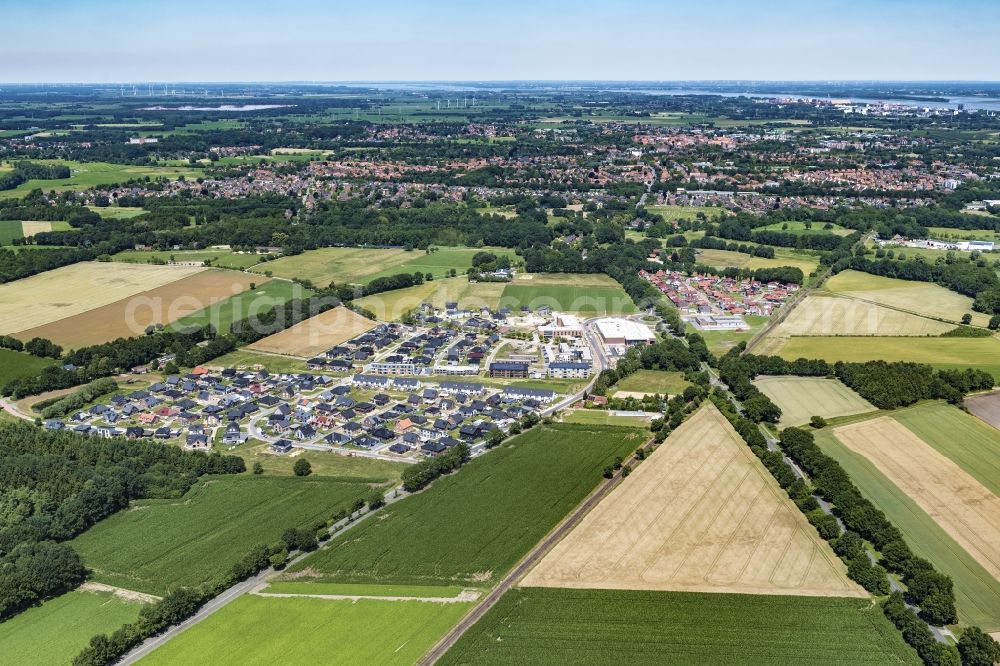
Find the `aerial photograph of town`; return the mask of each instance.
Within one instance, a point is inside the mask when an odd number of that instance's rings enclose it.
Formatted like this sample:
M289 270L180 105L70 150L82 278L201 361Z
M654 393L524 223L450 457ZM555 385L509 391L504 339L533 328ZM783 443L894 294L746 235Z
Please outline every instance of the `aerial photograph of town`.
M1000 659L1000 6L996 0L802 0L411 2L9 0L0 48L0 666L563 666L998 666Z

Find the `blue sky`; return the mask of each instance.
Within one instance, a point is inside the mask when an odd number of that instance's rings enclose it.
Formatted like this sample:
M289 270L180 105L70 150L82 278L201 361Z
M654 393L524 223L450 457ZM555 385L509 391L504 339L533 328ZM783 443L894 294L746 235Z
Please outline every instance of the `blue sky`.
M0 44L0 82L381 80L615 79L626 80L728 79L1000 80L1000 0L657 0L532 0L341 1L297 0L4 0L2 14L6 28Z

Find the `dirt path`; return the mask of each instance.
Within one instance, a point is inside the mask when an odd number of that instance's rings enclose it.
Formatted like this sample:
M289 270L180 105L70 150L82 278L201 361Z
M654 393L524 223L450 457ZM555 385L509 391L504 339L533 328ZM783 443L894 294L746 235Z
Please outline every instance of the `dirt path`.
M286 598L295 598L302 597L332 600L349 600L353 601L364 600L397 601L417 601L433 603L465 603L477 601L480 596L479 592L472 590L464 590L455 597L431 597L397 596L355 595L320 594L300 593L272 593L264 591L266 584L262 584L250 592L250 594L263 597Z
M154 603L161 600L161 597L136 591L95 582L85 582L77 589L90 592L109 592L114 594L114 596L126 601L136 601L144 603Z

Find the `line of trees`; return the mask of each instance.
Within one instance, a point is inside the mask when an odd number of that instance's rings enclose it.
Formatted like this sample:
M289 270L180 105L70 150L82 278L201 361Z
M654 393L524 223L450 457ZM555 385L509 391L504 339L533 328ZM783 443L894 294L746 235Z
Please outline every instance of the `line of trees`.
M44 599L72 588L82 581L85 573L77 555L64 543L103 518L125 508L131 500L142 498L175 498L184 494L199 475L238 473L246 470L240 457L188 452L148 442L88 437L69 432L46 431L26 423L0 424L0 554L0 621L7 618Z
M438 456L426 459L408 467L402 473L403 488L408 492L415 492L425 487L438 478L459 468L470 459L471 450L466 443L460 443Z
M15 163L13 170L0 175L0 191L13 189L30 180L47 180L68 179L71 175L71 169L64 165L53 165L36 163L24 160L20 160Z

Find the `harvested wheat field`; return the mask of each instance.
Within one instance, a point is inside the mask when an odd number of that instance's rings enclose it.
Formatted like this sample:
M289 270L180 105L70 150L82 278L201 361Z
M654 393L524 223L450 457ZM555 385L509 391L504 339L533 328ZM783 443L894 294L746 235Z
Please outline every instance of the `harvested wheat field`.
M689 591L819 596L866 596L865 592L846 577L846 568L789 499L718 410L709 403L669 436L659 448L580 522L522 581L523 586Z
M841 297L809 295L791 311L785 320L778 325L770 335L774 337L811 336L935 336L953 329L954 325L904 312L864 301Z
M900 423L887 416L833 429L834 434L845 446L868 459L895 485L918 504L926 513L994 577L1000 580L1000 499L952 461L931 447Z
M257 341L247 348L254 350L307 358L314 356L375 327L378 323L361 316L345 307L337 307L305 320L285 330Z
M74 348L106 342L117 338L141 335L150 324L169 324L220 301L249 289L251 282L261 284L269 279L236 271L196 269L200 271L159 287L134 294L112 303L21 332L20 337L27 339L37 336L49 339L67 348Z
M162 266L103 262L80 262L9 283L0 286L0 334L14 334L109 304L139 293L159 287L202 271L201 267Z
M29 238L41 232L49 232L53 230L52 222L46 221L22 221L22 233L25 238Z
M783 411L778 426L782 428L800 425L808 423L813 415L828 418L853 415L876 410L871 404L838 380L818 377L762 376L752 383L777 405Z

